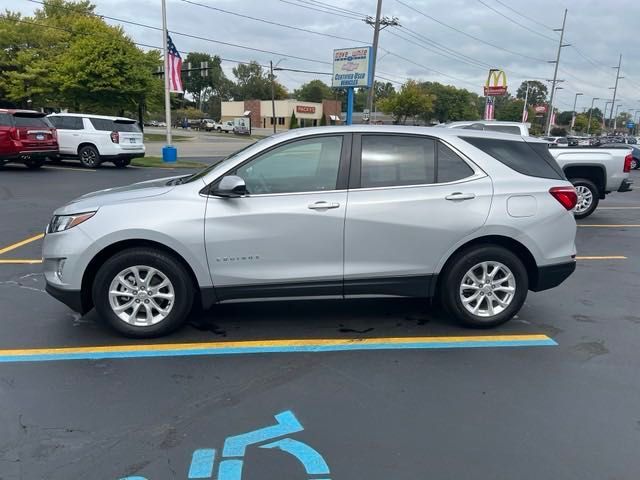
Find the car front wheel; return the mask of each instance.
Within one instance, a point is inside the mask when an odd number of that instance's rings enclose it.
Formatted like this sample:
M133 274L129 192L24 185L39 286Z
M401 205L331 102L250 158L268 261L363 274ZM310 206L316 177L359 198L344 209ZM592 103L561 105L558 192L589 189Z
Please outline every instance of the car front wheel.
M521 308L526 298L528 289L528 277L526 269L521 260L509 250L499 246L484 245L470 248L457 255L443 273L444 277L440 286L441 299L446 311L466 326L485 328L497 326L511 319Z
M182 326L190 313L193 301L193 287L189 274L181 263L169 255L161 251L143 248L134 248L118 253L106 261L96 275L92 292L94 304L101 318L117 331L125 336L139 338L148 338L166 335Z

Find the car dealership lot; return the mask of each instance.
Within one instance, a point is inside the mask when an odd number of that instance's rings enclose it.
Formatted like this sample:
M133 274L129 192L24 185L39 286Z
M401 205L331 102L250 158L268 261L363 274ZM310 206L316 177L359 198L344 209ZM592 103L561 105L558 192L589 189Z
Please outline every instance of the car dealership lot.
M578 229L578 270L561 287L530 295L517 319L489 332L462 329L424 303L414 300L376 300L233 304L221 305L194 317L188 327L171 336L149 342L122 339L97 322L93 312L81 318L45 293L38 262L41 242L37 238L55 208L82 193L182 172L104 167L98 171L52 167L34 173L16 165L0 172L0 360L14 360L18 350L41 349L42 361L0 363L0 479L60 479L81 478L112 479L134 476L150 479L216 478L221 460L243 459L243 479L310 478L353 479L358 478L635 479L640 468L640 415L637 407L640 400L640 314L637 307L640 282L640 191L610 196ZM226 448L225 438L282 423L273 416L283 413L294 416L300 426L276 437L265 436L259 449L251 445L244 456ZM272 448L267 442L284 437L309 445L322 459L284 443ZM89 359L55 361L62 346ZM183 343L202 345L201 355L186 357ZM130 345L141 345L134 350L163 357L132 358ZM472 336L472 344L461 343L460 336ZM342 351L328 351L351 340ZM221 342L233 347L222 353Z

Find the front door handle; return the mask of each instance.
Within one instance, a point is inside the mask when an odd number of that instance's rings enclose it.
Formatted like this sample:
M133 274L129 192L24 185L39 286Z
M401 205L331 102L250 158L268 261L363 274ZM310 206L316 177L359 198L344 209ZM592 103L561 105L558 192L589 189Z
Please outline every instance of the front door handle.
M314 210L322 210L338 208L340 205L339 203L322 201L320 201L308 205L308 208Z
M445 197L446 200L455 201L457 201L470 200L475 198L475 194L471 193L470 193L455 192Z

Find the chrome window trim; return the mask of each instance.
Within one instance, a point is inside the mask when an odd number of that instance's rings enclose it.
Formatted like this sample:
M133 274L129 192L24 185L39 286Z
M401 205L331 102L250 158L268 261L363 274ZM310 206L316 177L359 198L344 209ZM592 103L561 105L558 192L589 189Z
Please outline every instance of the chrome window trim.
M334 193L345 193L349 190L345 189L341 189L339 190L324 190L316 191L296 192L278 193L260 194L246 195L238 197L222 197L211 194L208 195L200 193L200 196L204 197L213 198L225 199L232 198L245 198L268 197L288 196L295 195L307 195L311 194Z
M471 176L458 180L450 182L440 183L417 184L407 185L381 186L383 187L363 187L351 189L350 191L355 192L363 191L380 190L391 190L412 188L416 188L435 187L442 186L453 185L470 182L478 179L487 177L489 176L485 173L481 171L475 173Z

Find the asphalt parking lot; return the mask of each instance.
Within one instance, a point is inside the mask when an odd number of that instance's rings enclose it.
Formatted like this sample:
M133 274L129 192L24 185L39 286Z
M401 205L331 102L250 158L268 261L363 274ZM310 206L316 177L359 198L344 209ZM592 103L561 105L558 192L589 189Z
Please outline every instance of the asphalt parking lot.
M152 341L132 341L115 336L90 313L82 318L46 294L40 271L40 235L54 208L86 192L169 175L176 172L140 168L87 170L52 166L35 172L9 166L0 172L0 480L136 479L141 480L216 478L220 480L311 479L524 479L636 480L640 471L640 300L640 190L610 196L593 216L578 223L578 271L559 288L530 295L518 318L492 331L464 330L422 302L414 300L373 300L235 304L221 305L193 318L189 326L171 336ZM161 356L102 358L105 352L120 352L124 349L162 352ZM7 361L16 350L42 349L41 361ZM83 353L88 359L58 360L46 356L60 348ZM185 355L183 343L204 345L202 355ZM631 172L640 188L640 173Z

